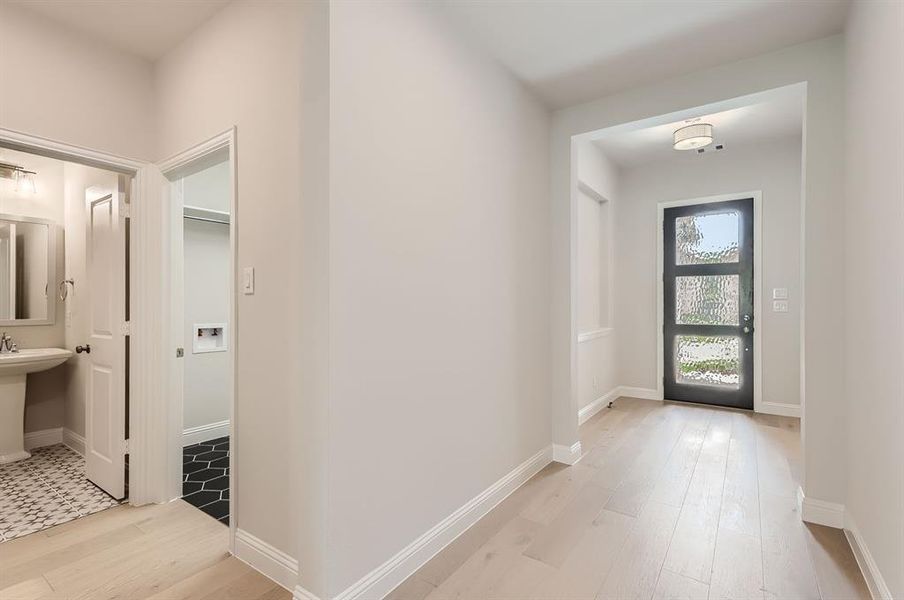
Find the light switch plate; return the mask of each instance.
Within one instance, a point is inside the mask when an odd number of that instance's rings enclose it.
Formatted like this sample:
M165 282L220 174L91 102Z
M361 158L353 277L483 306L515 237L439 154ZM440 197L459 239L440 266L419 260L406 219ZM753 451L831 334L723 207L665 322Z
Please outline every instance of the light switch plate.
M244 295L254 295L254 279L255 279L253 267L245 267L243 270L243 279L242 290Z
M778 300L784 300L788 299L788 288L773 288L773 299Z
M785 300L775 300L773 303L773 312L788 312L789 308L789 303Z

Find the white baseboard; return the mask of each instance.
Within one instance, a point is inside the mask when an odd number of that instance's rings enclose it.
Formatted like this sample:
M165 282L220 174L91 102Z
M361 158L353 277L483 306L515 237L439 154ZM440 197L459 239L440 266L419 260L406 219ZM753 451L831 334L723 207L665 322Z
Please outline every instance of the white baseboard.
M544 467L551 462L551 447L545 447L418 538L401 551L338 595L334 600L372 600L384 597L428 561ZM305 597L296 590L296 598Z
M646 388L625 386L619 386L616 390L616 397L620 397L622 396L642 399L655 400L663 400L662 396L658 390L650 388Z
M296 585L298 570L298 564L295 559L278 549L270 545L242 529L236 529L235 542L235 556L286 589L293 590Z
M797 496L799 511L802 520L806 522L840 529L844 528L845 520L845 509L844 505L806 497L801 487L798 487Z
M293 600L320 600L317 596L312 593L299 585L297 585L293 592Z
M619 388L617 387L612 390L588 404L588 405L579 410L579 425L583 424L602 410L608 406L609 402L613 401L618 395Z
M774 415L800 418L800 405L782 403L768 402L763 401L754 409L757 413Z
M580 460L582 453L581 442L577 441L571 447L558 444L553 444L552 451L552 461L568 465L574 465Z
M228 436L230 435L230 420L222 421L184 429L182 445L186 446Z
M85 455L85 447L86 443L85 438L69 429L63 429L62 434L62 443L74 451L83 456Z
M59 444L63 442L63 428L54 428L24 433L24 446L27 451L36 448Z
M893 596L880 571L867 545L849 511L845 512L845 534L872 596L873 600L892 600Z
M297 584L293 592L292 600L320 600L317 596L312 593L301 586Z

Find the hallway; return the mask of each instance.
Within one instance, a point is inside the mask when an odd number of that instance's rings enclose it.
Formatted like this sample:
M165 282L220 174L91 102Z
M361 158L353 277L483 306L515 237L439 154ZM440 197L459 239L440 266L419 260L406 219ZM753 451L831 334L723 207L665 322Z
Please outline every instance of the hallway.
M292 594L228 553L228 528L181 500L163 504L137 508L123 505L11 541L0 544L0 597L4 600L68 600L76 598L118 598L132 600L221 600L229 597L238 600L288 600Z
M796 498L799 468L799 422L795 419L620 397L611 410L604 410L583 425L580 432L584 456L575 466L549 465L389 595L393 600L504 598L522 599L661 598L869 598L868 591L842 531L800 522Z

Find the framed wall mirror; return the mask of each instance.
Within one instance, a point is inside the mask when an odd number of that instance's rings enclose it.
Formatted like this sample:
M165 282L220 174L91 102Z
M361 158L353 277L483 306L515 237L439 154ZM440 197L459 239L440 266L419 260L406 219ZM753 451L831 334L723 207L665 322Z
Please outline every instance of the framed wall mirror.
M56 268L56 225L46 220L0 213L0 326L54 324L56 300L55 274Z

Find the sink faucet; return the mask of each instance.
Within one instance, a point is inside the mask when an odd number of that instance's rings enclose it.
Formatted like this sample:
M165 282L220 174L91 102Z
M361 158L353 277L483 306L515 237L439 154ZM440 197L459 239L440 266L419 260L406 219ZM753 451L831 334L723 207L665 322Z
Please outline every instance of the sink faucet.
M12 337L5 332L0 335L0 354L11 353L18 353L17 344L13 343Z

